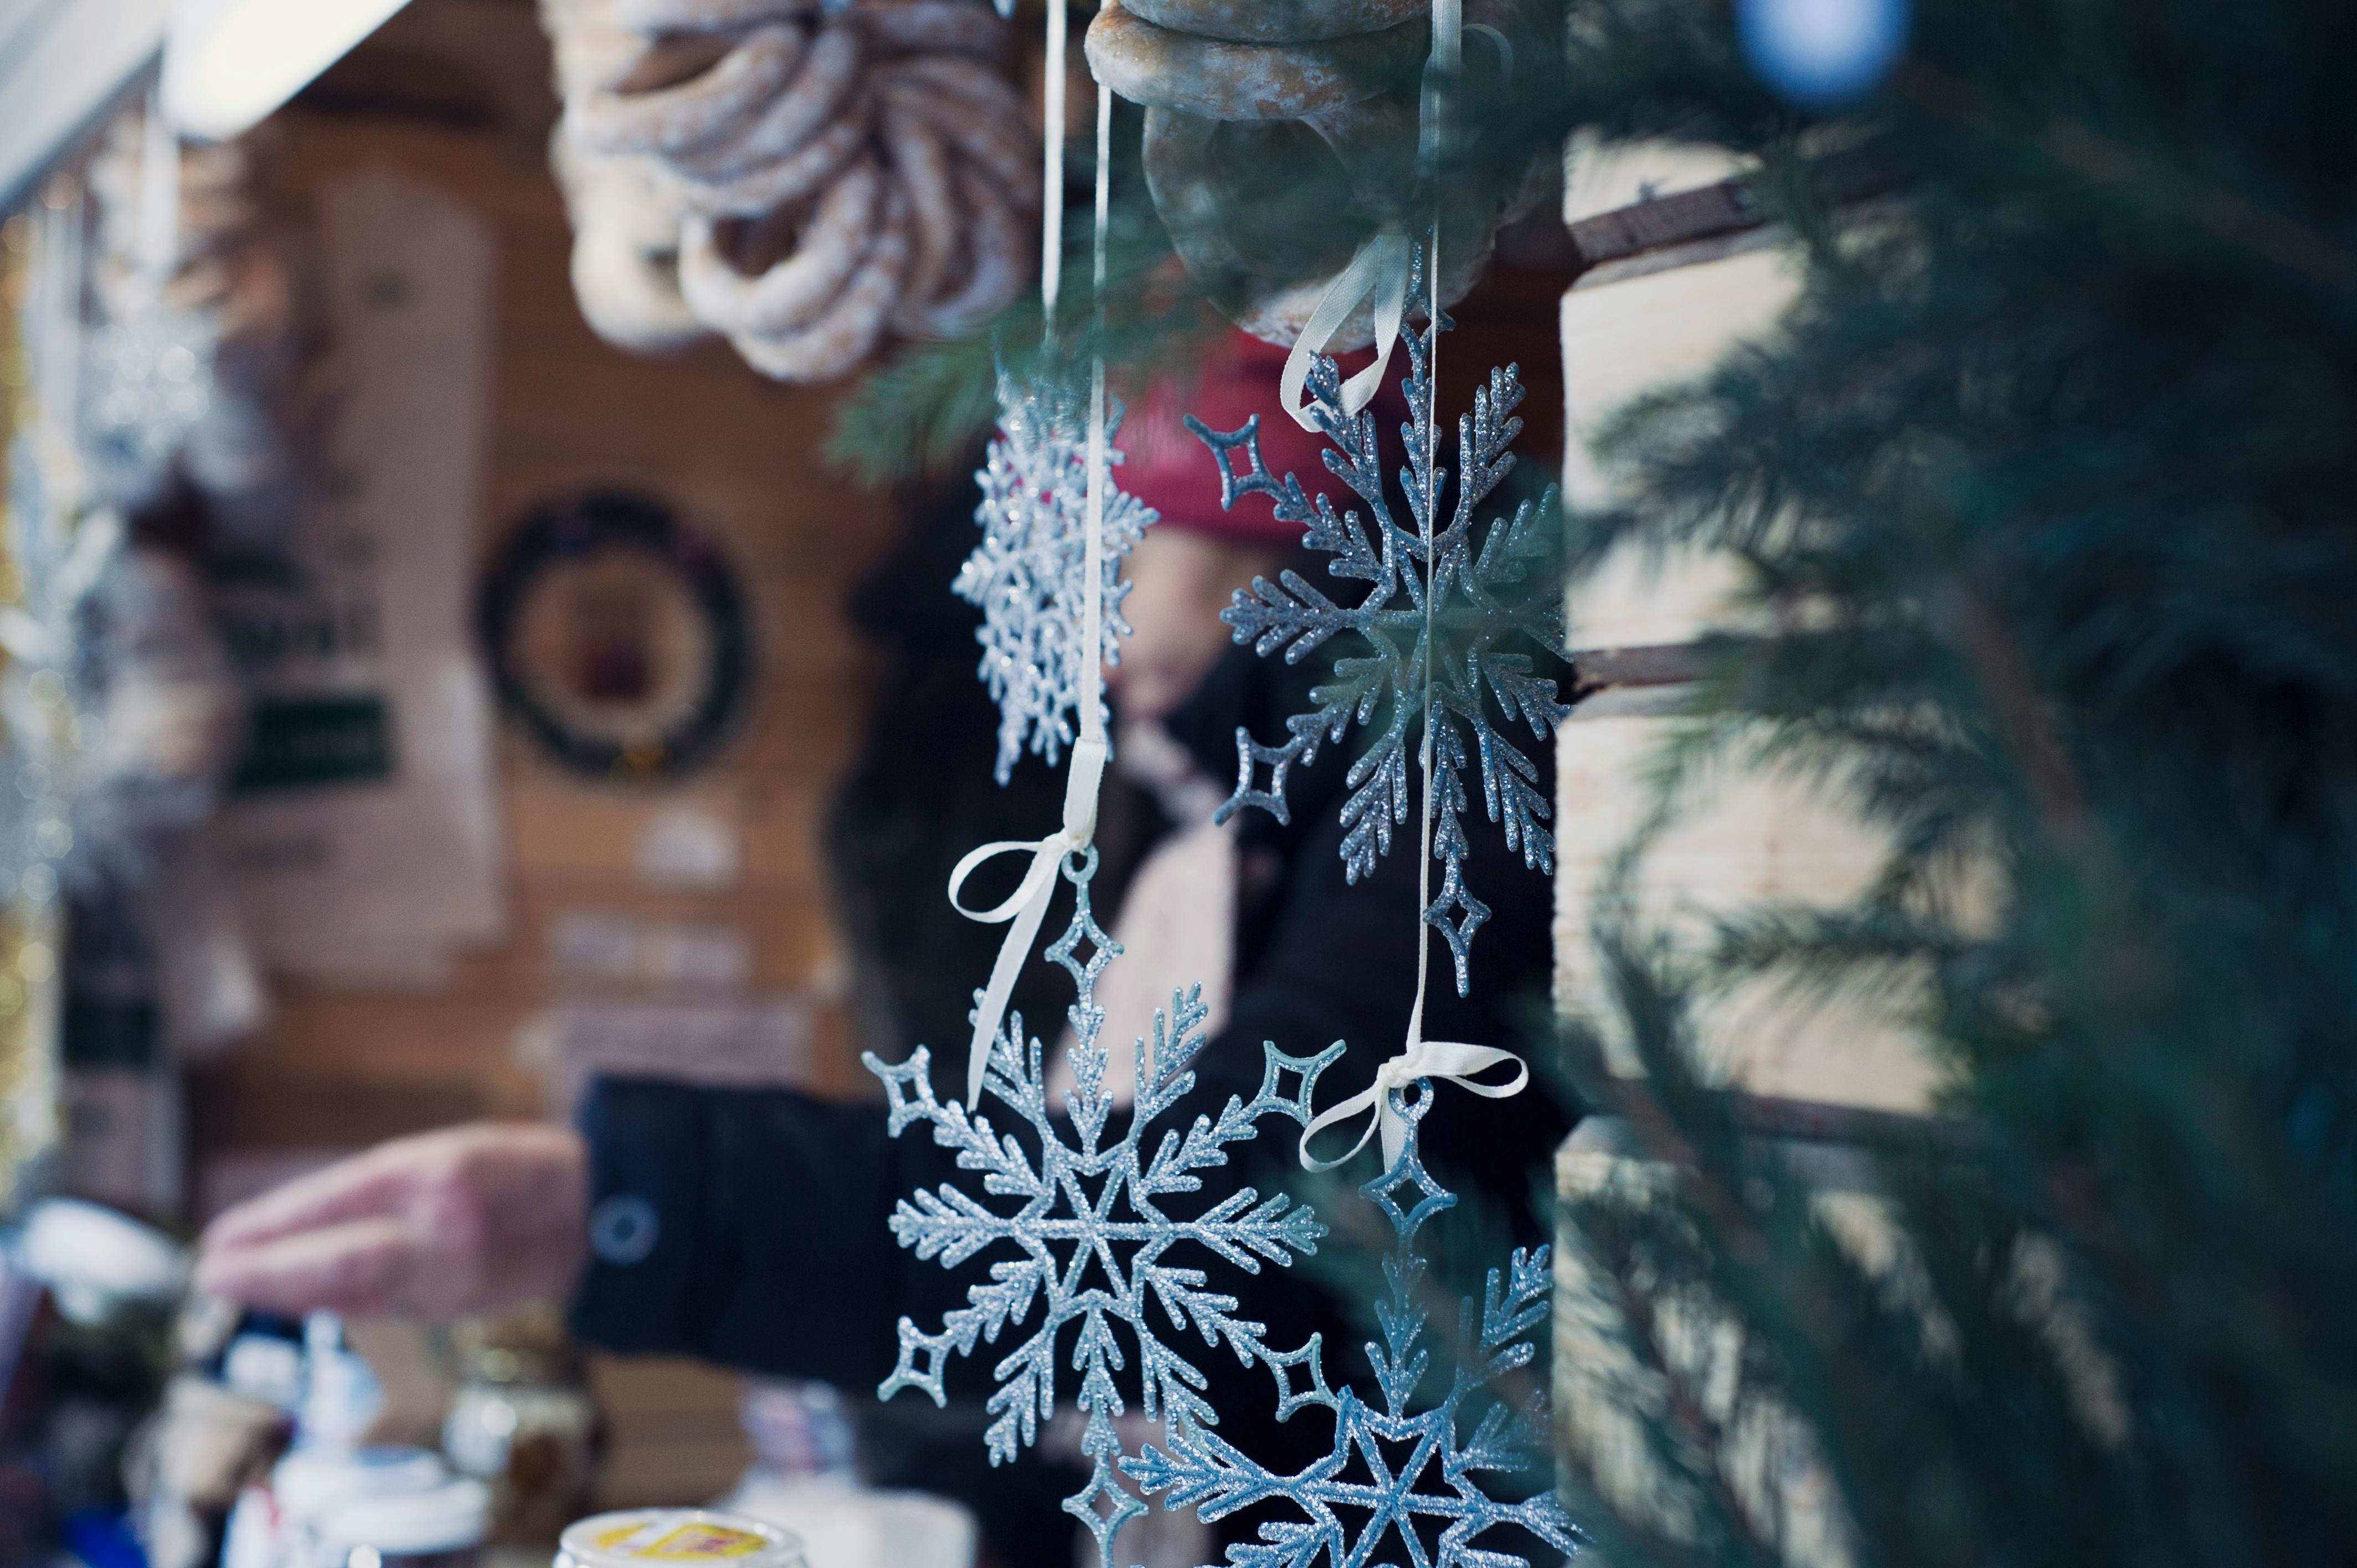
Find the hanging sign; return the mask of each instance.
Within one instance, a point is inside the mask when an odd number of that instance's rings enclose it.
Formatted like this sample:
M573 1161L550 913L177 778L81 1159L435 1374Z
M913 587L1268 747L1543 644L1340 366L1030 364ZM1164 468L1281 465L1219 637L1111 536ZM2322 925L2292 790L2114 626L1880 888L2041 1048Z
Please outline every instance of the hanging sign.
M251 737L217 831L260 952L274 968L327 978L429 978L450 948L495 937L502 927L500 822L492 774L490 707L467 629L467 600L488 432L494 249L480 221L437 193L389 172L369 172L331 186L320 204L328 258L333 413L316 480L288 560L259 564L223 590L229 636L257 687Z

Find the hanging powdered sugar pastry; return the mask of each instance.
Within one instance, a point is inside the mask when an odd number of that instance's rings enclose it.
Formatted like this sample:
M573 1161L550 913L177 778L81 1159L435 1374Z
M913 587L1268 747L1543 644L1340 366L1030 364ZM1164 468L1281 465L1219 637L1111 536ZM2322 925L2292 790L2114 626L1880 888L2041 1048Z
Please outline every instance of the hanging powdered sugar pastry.
M1088 59L1097 79L1145 109L1142 156L1151 197L1182 263L1216 304L1243 328L1271 342L1290 344L1300 336L1320 297L1352 262L1356 238L1333 215L1350 212L1381 226L1403 228L1437 221L1448 267L1438 282L1444 306L1465 295L1487 264L1501 226L1530 209L1548 188L1547 166L1560 153L1553 139L1494 138L1455 168L1439 201L1418 204L1415 172L1419 136L1415 73L1427 56L1429 0L1103 0L1087 34ZM1501 105L1518 86L1511 63L1547 49L1561 10L1544 0L1467 0L1468 27L1493 44L1474 61L1483 102ZM1365 346L1381 329L1363 308L1340 326L1336 340L1345 349Z
M1418 1229L1458 1200L1428 1175L1417 1153L1415 1130L1436 1093L1427 1086L1387 1090L1406 1133L1394 1161L1360 1190L1391 1222L1397 1244L1383 1266L1388 1292L1374 1306L1381 1338L1365 1346L1381 1400L1372 1403L1349 1386L1329 1397L1279 1405L1283 1414L1314 1402L1333 1414L1332 1450L1297 1473L1275 1473L1201 1425L1174 1424L1162 1449L1149 1444L1122 1469L1169 1509L1195 1509L1207 1522L1274 1507L1281 1516L1260 1520L1257 1542L1232 1547L1227 1562L1238 1568L1349 1568L1376 1561L1396 1531L1401 1561L1438 1568L1522 1568L1527 1560L1515 1549L1532 1538L1569 1556L1584 1540L1554 1495L1544 1391L1513 1386L1534 1358L1530 1334L1547 1320L1552 1286L1548 1248L1515 1249L1504 1272L1491 1270L1478 1320L1472 1301L1458 1303L1455 1356L1441 1397L1419 1409L1416 1394L1430 1367L1425 1259L1415 1246Z
M542 20L554 39L564 113L552 153L576 232L572 277L586 317L600 335L624 348L659 351L716 332L762 374L790 381L825 381L850 371L888 336L948 336L969 328L1013 299L1023 283L1024 229L1040 197L1023 102L996 69L1006 27L980 0L542 0Z

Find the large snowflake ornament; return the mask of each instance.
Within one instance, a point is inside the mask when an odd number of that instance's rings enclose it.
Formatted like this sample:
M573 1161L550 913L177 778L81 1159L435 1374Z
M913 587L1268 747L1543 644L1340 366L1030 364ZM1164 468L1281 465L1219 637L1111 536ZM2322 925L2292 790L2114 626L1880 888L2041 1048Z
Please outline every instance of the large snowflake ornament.
M1415 1129L1433 1094L1428 1083L1401 1103L1410 1130L1399 1161L1361 1190L1394 1224L1397 1247L1383 1263L1388 1294L1375 1305L1382 1341L1365 1346L1382 1401L1378 1407L1347 1387L1331 1402L1336 1433L1330 1452L1295 1475L1275 1473L1201 1427L1174 1427L1166 1451L1149 1444L1122 1468L1168 1509L1194 1509L1209 1522L1250 1508L1275 1505L1296 1516L1262 1521L1256 1541L1230 1548L1232 1568L1363 1568L1397 1535L1401 1561L1418 1568L1526 1568L1527 1560L1482 1537L1514 1527L1569 1557L1584 1541L1550 1488L1544 1395L1534 1391L1517 1407L1504 1383L1534 1359L1529 1333L1546 1320L1551 1283L1547 1248L1514 1251L1504 1274L1491 1271L1477 1325L1472 1301L1460 1304L1456 1363L1444 1398L1420 1412L1411 1407L1431 1363L1422 1341L1428 1316L1417 1294L1426 1265L1412 1244L1423 1222L1457 1201L1421 1165ZM1485 1487L1491 1477L1524 1478L1522 1500L1501 1500Z
M1275 584L1259 577L1222 614L1238 641L1297 663L1331 638L1351 636L1361 649L1337 658L1331 681L1312 690L1313 710L1289 718L1285 743L1265 746L1238 727L1238 786L1219 817L1255 805L1287 822L1286 774L1355 724L1383 727L1348 771L1341 853L1351 882L1371 872L1409 811L1412 746L1420 743L1430 663L1431 802L1444 884L1424 916L1450 943L1459 995L1468 993L1469 940L1491 913L1465 884L1466 766L1478 756L1483 805L1530 868L1553 872L1552 811L1535 764L1510 736L1517 719L1544 745L1568 708L1539 664L1567 665L1559 584L1533 566L1550 553L1555 493L1483 522L1477 510L1513 468L1522 389L1516 366L1493 371L1458 428L1462 478L1444 527L1448 474L1440 465L1429 374L1437 333L1450 325L1446 316L1405 338L1411 367L1403 383L1414 418L1401 428L1409 461L1400 475L1412 526L1400 527L1386 497L1373 414L1345 411L1339 369L1321 355L1308 378L1313 419L1331 445L1325 466L1367 505L1369 519L1308 494L1295 474L1274 478L1259 452L1257 414L1237 432L1219 433L1187 419L1220 465L1223 510L1245 495L1271 496L1277 521L1303 525L1306 547L1331 554L1328 575L1371 585L1357 605L1339 604L1289 568ZM1257 767L1270 769L1265 787L1254 785Z
M1137 1095L1118 1137L1093 983L1121 948L1093 922L1087 890L1097 863L1093 849L1062 867L1076 901L1070 927L1047 953L1071 974L1078 994L1069 1012L1076 1088L1063 1095L1069 1129L1052 1119L1041 1045L1011 1014L992 1043L985 1088L1032 1130L1038 1152L958 1101L935 1098L923 1047L899 1067L864 1057L886 1087L892 1136L921 1120L962 1169L982 1173L981 1196L948 1183L899 1202L890 1225L901 1245L951 1268L990 1253L990 1276L931 1334L901 1318L899 1359L878 1397L913 1387L943 1402L946 1363L1005 1335L1021 1337L994 1366L987 1444L994 1463L1012 1461L1055 1412L1059 1364L1076 1369L1092 1481L1063 1505L1094 1531L1106 1565L1120 1528L1145 1509L1114 1476L1122 1444L1113 1421L1125 1410L1120 1381L1134 1348L1144 1414L1189 1430L1217 1424L1203 1372L1160 1326L1269 1369L1286 1411L1329 1402L1317 1337L1288 1353L1269 1348L1265 1324L1237 1316L1238 1299L1213 1287L1205 1263L1216 1262L1257 1274L1264 1262L1289 1267L1326 1233L1314 1213L1280 1192L1263 1197L1247 1186L1203 1204L1204 1174L1228 1163L1227 1147L1254 1139L1258 1121L1272 1114L1306 1126L1317 1077L1344 1052L1340 1043L1309 1058L1288 1056L1267 1044L1260 1090L1179 1130L1166 1127L1148 1155L1145 1134L1192 1086L1205 1012L1198 986L1156 1015L1152 1042L1137 1040Z
M983 609L981 676L1002 711L995 775L1003 785L1026 748L1053 763L1077 734L1083 671L1083 613L1088 592L1085 544L1088 425L1086 394L1052 382L1018 383L1002 370L999 378L1000 433L987 447L985 467L976 474L984 494L975 514L983 536L953 581L954 593ZM1122 420L1118 404L1108 413L1103 508L1103 645L1097 656L1117 665L1120 639L1130 630L1119 609L1130 585L1120 576L1121 561L1156 520L1155 510L1113 484L1111 471L1125 460L1111 442Z

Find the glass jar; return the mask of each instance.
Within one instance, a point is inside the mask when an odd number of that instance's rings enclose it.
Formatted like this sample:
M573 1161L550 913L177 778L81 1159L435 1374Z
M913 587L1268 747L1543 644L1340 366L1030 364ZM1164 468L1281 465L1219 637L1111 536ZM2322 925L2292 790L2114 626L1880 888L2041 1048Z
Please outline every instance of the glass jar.
M492 1495L489 1541L495 1545L553 1548L564 1528L588 1506L601 1431L600 1413L584 1376L582 1359L554 1311L533 1311L461 1325L455 1334L464 1380L453 1398L443 1426L443 1453L454 1470L485 1482Z
M646 1509L603 1514L576 1522L564 1531L553 1568L643 1568L647 1564L718 1563L724 1568L808 1568L798 1538L774 1526L744 1516L701 1509Z

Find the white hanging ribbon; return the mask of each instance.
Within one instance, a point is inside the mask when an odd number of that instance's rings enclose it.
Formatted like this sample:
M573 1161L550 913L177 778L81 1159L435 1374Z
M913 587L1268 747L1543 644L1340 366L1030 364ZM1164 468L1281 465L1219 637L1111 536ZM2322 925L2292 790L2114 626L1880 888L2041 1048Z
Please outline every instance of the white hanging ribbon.
M1068 54L1068 20L1061 2L1047 5L1047 33L1042 99L1042 131L1043 208L1040 281L1043 313L1043 346L1051 345L1055 338L1061 267ZM1012 15L1012 0L1001 0L1001 16Z
M1450 1082L1484 1098L1503 1099L1520 1093L1528 1083L1529 1067L1514 1052L1498 1047L1444 1041L1418 1041L1379 1067L1373 1085L1316 1116L1306 1128L1301 1139L1300 1164L1313 1171L1329 1170L1355 1157L1379 1132L1385 1170L1394 1167L1405 1143L1406 1122L1392 1095L1420 1079ZM1316 1158L1309 1152L1309 1142L1327 1127L1345 1124L1364 1115L1368 1122L1349 1150L1333 1159ZM1507 1062L1514 1065L1512 1079L1501 1082L1479 1082L1477 1075Z
M1075 654L1080 662L1079 738L1071 749L1061 826L1039 841L1000 841L980 846L961 859L948 881L952 907L970 919L1009 926L974 1013L967 1064L967 1108L976 1110L986 1079L989 1055L1019 972L1032 951L1066 856L1087 852L1093 842L1102 781L1110 749L1103 714L1103 521L1108 445L1108 409L1103 353L1092 355L1087 453L1082 636ZM1100 86L1097 98L1093 278L1098 338L1102 341L1107 274L1112 108L1110 89ZM1044 136L1048 143L1047 235L1043 256L1043 293L1049 342L1053 337L1061 193L1061 92L1055 88ZM1029 854L1031 861L1015 892L988 910L969 909L961 899L963 884L984 863L1007 854ZM1060 2L1049 5L1049 81L1060 82L1065 47Z
M1369 366L1349 378L1342 387L1343 408L1352 415L1363 409L1379 390L1404 321L1411 252L1408 234L1388 228L1367 240L1318 302L1289 354L1281 376L1280 393L1285 410L1303 429L1316 432L1317 424L1302 396L1312 363L1362 303L1372 301L1374 309L1376 358Z
M1061 828L1039 841L1000 841L982 845L963 858L952 873L948 887L950 900L958 912L977 922L1010 924L974 1016L968 1059L967 1105L975 1109L985 1081L991 1044L1004 1017L1016 979L1031 951L1055 887L1060 868L1066 854L1084 853L1092 842L1100 785L1109 748L1101 735L1082 737L1072 748ZM1029 853L1031 861L1019 886L1005 900L985 911L968 908L961 898L963 884L980 865L1002 854Z
M1318 424L1302 398L1311 364L1363 302L1373 304L1375 360L1342 384L1342 407L1351 416L1364 409L1379 390L1404 322L1411 243L1408 234L1389 226L1366 241L1318 301L1288 356L1279 384L1284 409L1303 429L1316 433ZM1433 0L1431 46L1422 82L1417 167L1420 179L1437 176L1443 99L1462 70L1463 0ZM1476 25L1495 35L1511 70L1511 47L1495 28Z

